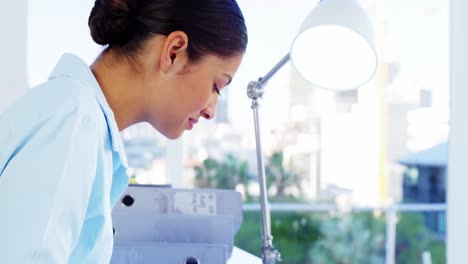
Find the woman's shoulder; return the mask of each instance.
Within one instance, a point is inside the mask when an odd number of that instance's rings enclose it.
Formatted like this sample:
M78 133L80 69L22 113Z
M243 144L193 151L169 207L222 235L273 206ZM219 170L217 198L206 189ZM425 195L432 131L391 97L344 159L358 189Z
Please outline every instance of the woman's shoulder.
M104 118L100 107L95 96L81 83L69 78L56 78L38 85L32 88L24 95L16 101L13 105L0 115L0 123L17 124L31 124L37 122L43 122L52 118L57 117L71 115L92 118L94 123L102 122Z
M35 87L31 88L29 100L34 101L35 104L39 104L45 107L49 107L55 111L70 111L73 109L77 109L83 112L94 111L99 111L99 105L94 94L91 89L84 84L74 79L65 77L61 78L57 78L49 80L46 82Z

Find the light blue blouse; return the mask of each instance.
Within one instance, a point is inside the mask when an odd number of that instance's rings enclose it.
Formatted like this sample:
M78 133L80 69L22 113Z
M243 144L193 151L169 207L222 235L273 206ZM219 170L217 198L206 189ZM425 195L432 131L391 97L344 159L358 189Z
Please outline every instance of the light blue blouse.
M126 173L127 162L120 134L113 114L97 82L88 65L82 59L70 54L65 54L60 60L50 76L48 81L33 88L5 112L0 115L0 263L109 263L113 246L113 231L111 219L111 210L128 185L128 177Z

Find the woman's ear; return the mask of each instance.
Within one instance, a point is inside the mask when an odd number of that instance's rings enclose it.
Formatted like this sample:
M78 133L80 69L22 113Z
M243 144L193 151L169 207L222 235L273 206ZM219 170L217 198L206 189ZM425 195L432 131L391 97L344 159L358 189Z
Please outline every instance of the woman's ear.
M183 72L188 62L188 56L187 52L188 44L188 38L187 34L181 31L174 31L167 36L162 47L160 55L160 66L161 70L165 73L175 73L177 74Z

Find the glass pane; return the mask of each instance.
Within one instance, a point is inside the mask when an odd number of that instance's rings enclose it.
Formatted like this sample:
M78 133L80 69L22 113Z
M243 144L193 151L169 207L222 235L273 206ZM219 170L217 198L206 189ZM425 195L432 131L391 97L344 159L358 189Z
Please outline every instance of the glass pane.
M432 262L427 263L446 263L446 242L445 219L445 213L439 212L425 212L421 213L417 212L398 213L396 241L396 263L423 263L423 258L430 258Z
M336 93L316 88L309 84L288 64L272 78L266 88L260 116L270 202L333 204L341 207L366 206L370 207L402 203L444 203L446 191L447 139L449 128L448 100L449 2L440 0L361 0L375 23L379 65L377 75L370 83L355 91ZM318 1L300 0L291 1L239 0L250 34L248 51L236 76L219 101L216 120L200 123L179 141L169 141L146 124L138 124L123 133L130 165L129 173L137 183L170 183L177 186L234 189L242 193L246 204L258 202L259 190L257 176L255 141L251 104L246 95L247 84L266 73L287 53L303 19ZM322 251L329 254L323 258L347 257L352 231L334 234L326 232L341 227L370 233L367 241L356 240L370 258L380 264L385 255L383 231L384 217L371 214L336 215L327 213L274 213L272 217L274 242L282 253L286 263L308 263ZM90 64L102 49L92 43L86 21L93 2L46 0L28 2L28 54L27 58L30 86L45 81L62 52L78 53ZM429 250L434 264L444 253L445 215L441 213L400 214L397 227L396 256L398 263L418 263L423 250ZM236 239L237 246L259 255L260 239L260 220L258 213L246 212L244 223ZM421 236L433 239L417 245L406 232L417 232ZM336 239L334 246L318 243L318 238ZM364 247L370 241L378 241L375 245Z
M449 129L448 106L449 4L445 1L435 0L401 1L362 1L375 23L379 65L377 74L371 82L356 91L336 93L316 88L304 81L289 64L272 78L266 88L260 116L268 182L269 199L272 203L283 202L318 204L332 204L352 208L356 206L382 206L404 203L445 203L445 185L447 153L446 143ZM199 187L236 189L244 194L245 203L258 202L259 189L258 185L253 118L249 101L245 94L247 83L270 70L288 50L302 19L316 3L308 1L295 1L293 5L284 2L258 1L238 1L244 9L251 37L248 52L227 96L228 112L227 122L203 125L185 136L184 143L190 150L185 157L186 163L194 165L193 175L184 175L194 178L194 184ZM237 240L239 246L255 254L260 255L260 218L249 211ZM435 228L445 233L445 219L442 212L427 219L427 228ZM279 219L292 233L297 219L273 212L272 223ZM282 255L287 263L309 263L294 258L299 254L286 246ZM273 226L273 242L281 252L285 241L275 233L280 231ZM331 225L337 221L346 221L346 217L336 219L326 214L321 219ZM376 262L384 260L385 235L382 247L377 251ZM310 252L315 244L306 242L300 250ZM378 222L385 226L386 218L378 218ZM287 241L292 245L297 241L294 237ZM249 222L257 220L257 229ZM256 249L251 249L253 243L258 245ZM403 258L397 253L397 261Z
M297 264L314 263L330 264L339 263L384 263L385 255L385 214L376 214L371 212L353 213L328 213L324 212L308 213L292 212L276 213L272 214L272 228L276 248L281 252L284 263L293 263ZM239 247L260 257L260 248L261 242L259 237L251 236L260 228L258 224L259 212L245 212L244 217L244 222L236 238L235 242Z

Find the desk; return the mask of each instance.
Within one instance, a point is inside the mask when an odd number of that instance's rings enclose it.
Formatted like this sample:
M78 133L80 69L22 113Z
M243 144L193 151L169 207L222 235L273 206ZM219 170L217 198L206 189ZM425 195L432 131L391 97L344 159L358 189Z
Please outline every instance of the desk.
M236 247L235 248L234 246L233 251L231 258L228 260L227 264L262 264L262 260L259 258L243 250Z

